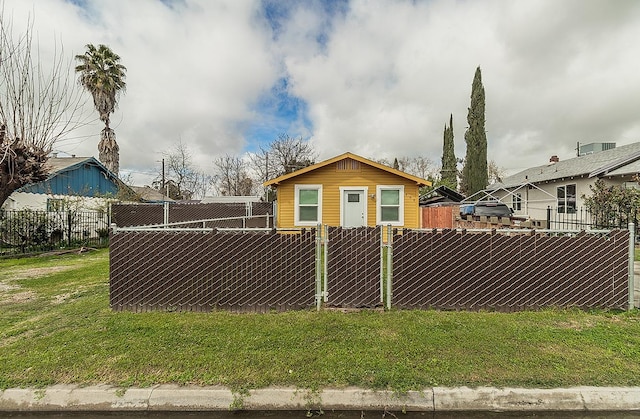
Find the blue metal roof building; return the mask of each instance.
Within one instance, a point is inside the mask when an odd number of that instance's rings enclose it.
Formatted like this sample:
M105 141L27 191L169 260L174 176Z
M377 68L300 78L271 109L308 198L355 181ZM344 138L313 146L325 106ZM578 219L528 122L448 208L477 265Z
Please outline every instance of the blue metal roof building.
M59 158L55 157L49 159L47 163L50 175L46 180L20 188L17 192L58 195L66 195L90 197L100 197L115 196L124 185L118 178L96 159L92 157L79 157Z

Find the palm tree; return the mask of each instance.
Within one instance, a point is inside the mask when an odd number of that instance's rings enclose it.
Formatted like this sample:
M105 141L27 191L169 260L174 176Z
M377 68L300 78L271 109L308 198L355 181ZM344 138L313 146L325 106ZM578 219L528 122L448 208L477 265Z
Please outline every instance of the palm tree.
M105 127L101 132L101 138L98 145L99 159L108 169L117 175L119 171L119 147L116 141L115 132L109 127L109 117L114 111L120 91L124 92L126 87L125 78L126 67L119 63L120 57L111 50L108 46L101 44L96 48L93 44L86 45L87 50L84 54L74 57L81 63L74 68L79 75L79 83L92 94L94 105L99 114L100 120L104 122Z

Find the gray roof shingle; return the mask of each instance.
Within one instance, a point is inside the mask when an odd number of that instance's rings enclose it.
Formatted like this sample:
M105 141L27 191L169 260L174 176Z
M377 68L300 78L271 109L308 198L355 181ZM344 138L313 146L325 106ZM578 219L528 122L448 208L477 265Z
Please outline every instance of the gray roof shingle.
M505 178L501 182L490 185L487 189L491 190L518 186L527 183L533 183L553 180L561 178L583 176L600 171L611 165L615 167L617 163L624 164L606 173L608 175L617 175L634 174L640 172L640 142L574 158L527 169Z

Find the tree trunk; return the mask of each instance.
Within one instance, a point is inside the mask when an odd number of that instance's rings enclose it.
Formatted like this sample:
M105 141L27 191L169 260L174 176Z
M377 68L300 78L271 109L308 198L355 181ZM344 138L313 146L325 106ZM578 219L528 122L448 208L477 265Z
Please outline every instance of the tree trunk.
M47 179L47 172L45 165L47 158L47 151L40 149L30 149L20 142L10 142L0 133L0 165L0 207L14 191L26 185L38 182Z
M99 160L113 173L118 177L119 171L119 147L116 141L116 136L114 131L108 127L105 127L101 133L101 139L98 145L99 155Z

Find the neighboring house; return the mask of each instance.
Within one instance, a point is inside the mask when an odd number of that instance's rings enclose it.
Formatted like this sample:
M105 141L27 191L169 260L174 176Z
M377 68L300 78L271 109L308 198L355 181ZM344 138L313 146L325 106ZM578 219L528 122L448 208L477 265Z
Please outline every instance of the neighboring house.
M351 227L385 225L401 226L413 228L420 227L419 202L419 187L430 186L431 182L350 153L345 153L333 158L265 182L264 185L276 188L277 207L276 212L277 227L283 228L315 226L319 223L334 226Z
M500 200L512 208L515 216L527 216L532 219L545 220L547 208L551 207L554 212L569 217L579 217L578 211L583 205L582 196L588 196L592 193L590 188L599 178L611 185L625 185L631 187L637 186L632 177L640 172L640 142L618 147L610 143L604 144L613 148L596 151L608 147L596 147L600 142L581 147L580 150L589 150L588 154L562 161L553 155L548 164L527 169L516 174L505 178L500 182L489 186L486 190L467 199L467 201L490 198Z
M135 194L118 179L119 178L93 157L50 157L46 163L49 174L47 179L37 183L26 185L15 191L3 205L3 209L10 210L20 210L25 209L55 211L62 211L66 210L65 206L73 205L76 210L91 210L101 206L105 206L108 198L114 199L123 190L129 191L133 195Z

